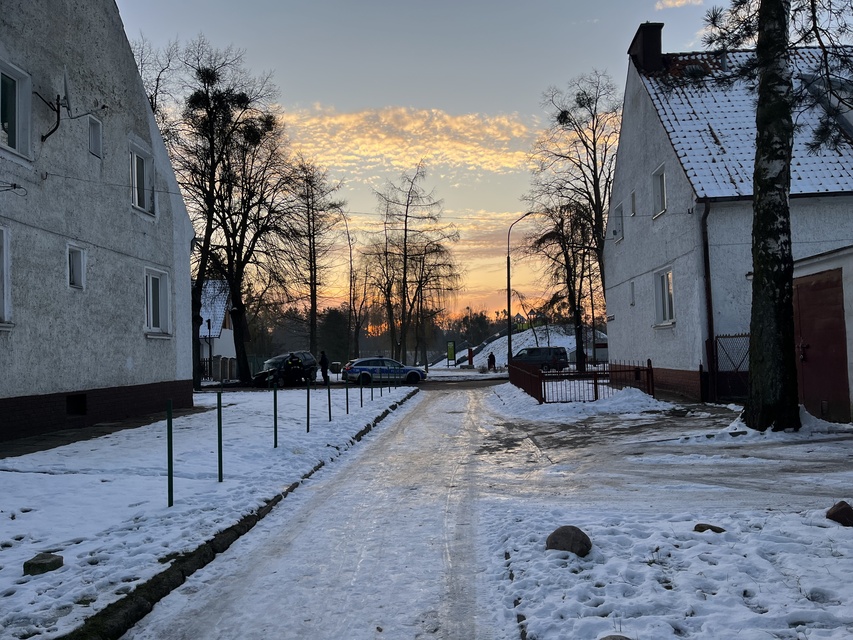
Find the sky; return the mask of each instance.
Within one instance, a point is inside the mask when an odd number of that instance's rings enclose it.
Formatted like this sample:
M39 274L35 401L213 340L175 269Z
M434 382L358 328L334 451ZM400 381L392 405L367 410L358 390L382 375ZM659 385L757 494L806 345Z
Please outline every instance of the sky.
M824 517L836 500L851 500L853 427L823 422L804 414L800 433L763 434L749 430L737 419L740 407L677 406L628 388L598 402L542 405L505 381L489 388L442 391L387 389L362 403L352 393L347 414L343 388L333 387L331 421L323 388L313 390L309 424L305 390L279 391L278 446L274 448L272 391L223 392L223 481L219 483L214 410L174 418L174 506L167 506L166 425L163 421L27 455L0 458L0 596L0 638L55 639L165 570L164 557L190 552L289 488L290 492L259 523L174 590L124 636L123 640L270 638L364 639L434 637L504 640L519 638L519 614L530 639L598 638L618 632L633 640L652 638L837 639L852 637L853 547L850 531ZM577 526L592 539L587 557L545 548L548 534L563 525ZM22 576L23 561L47 551L64 556L62 568L39 576ZM195 394L196 407L216 407L216 393ZM394 405L358 443L353 437ZM694 531L699 522L722 527L723 533ZM551 334L553 341L571 349L572 339ZM480 375L456 370L444 376Z
M618 87L624 87L630 42L641 22L664 22L663 49L672 52L701 49L702 17L712 3L701 0L528 0L433 0L427 3L407 0L244 0L238 3L222 0L116 0L129 40L143 36L157 47L176 39L184 43L202 33L217 48L232 46L244 50L246 66L257 75L270 73L279 95L292 145L329 171L331 179L344 183L340 195L346 200L356 228L369 229L380 221L373 192L411 172L422 158L429 172L425 187L443 202L443 219L457 225L462 237L454 249L464 277L464 288L454 303L456 309L492 310L506 307L506 254L508 226L525 211L522 199L530 184L529 150L548 120L540 99L549 87L565 88L570 80L594 70L607 72ZM520 263L514 268L512 287L533 298L542 295L543 286L535 265ZM511 246L523 239L525 221L513 229ZM342 260L337 280L346 279Z

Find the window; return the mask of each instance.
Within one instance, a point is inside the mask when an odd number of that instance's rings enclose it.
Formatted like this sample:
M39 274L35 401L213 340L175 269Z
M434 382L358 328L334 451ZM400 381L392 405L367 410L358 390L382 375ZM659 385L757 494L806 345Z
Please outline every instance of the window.
M614 209L612 231L614 239L618 241L623 238L624 211L622 202Z
M0 226L0 324L7 324L11 322L10 277L9 236L9 232Z
M652 175L653 198L654 206L653 216L659 215L665 212L667 204L666 199L666 183L664 165L661 165Z
M672 269L668 268L655 274L655 293L656 315L656 324L660 325L671 324L675 321L673 297L673 284Z
M0 147L9 148L26 155L29 151L29 133L31 89L31 81L25 73L10 65L0 61Z
M102 157L102 123L96 118L92 116L89 116L89 149L90 153L100 158Z
M630 200L631 204L630 215L635 217L636 213L636 192L632 191L631 193Z
M146 299L146 332L169 334L169 288L168 275L164 272L151 269L147 269L145 273Z
M77 289L83 289L85 286L85 251L81 248L69 245L68 248L68 282L70 287Z
M150 154L133 145L130 151L130 171L131 201L134 206L152 215L155 213L154 193L153 189L154 179L153 163Z

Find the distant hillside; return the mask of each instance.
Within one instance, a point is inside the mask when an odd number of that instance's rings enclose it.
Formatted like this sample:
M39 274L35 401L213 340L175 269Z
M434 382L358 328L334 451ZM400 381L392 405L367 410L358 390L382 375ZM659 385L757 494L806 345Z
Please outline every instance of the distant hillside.
M536 347L538 337L538 346L564 346L567 352L572 352L575 348L575 339L573 331L564 325L551 325L544 327L539 327L512 334L512 346L514 354L524 347ZM474 357L474 368L486 367L489 353L494 353L498 366L504 366L507 361L507 336L502 336L489 343L478 353ZM447 367L447 360L445 359L431 366ZM457 354L460 358L467 357L467 351L463 350Z

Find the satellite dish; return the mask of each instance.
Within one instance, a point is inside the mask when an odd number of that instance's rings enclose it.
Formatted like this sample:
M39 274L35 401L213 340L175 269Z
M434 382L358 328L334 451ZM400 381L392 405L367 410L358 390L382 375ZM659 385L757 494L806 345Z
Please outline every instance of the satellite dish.
M64 68L63 85L63 91L64 93L61 104L65 107L69 118L73 117L72 110L72 103L70 93L70 85L68 75L67 67Z

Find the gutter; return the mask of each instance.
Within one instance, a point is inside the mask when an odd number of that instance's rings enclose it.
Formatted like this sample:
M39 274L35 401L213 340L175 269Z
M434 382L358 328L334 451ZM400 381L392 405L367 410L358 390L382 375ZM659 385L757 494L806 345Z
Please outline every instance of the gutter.
M711 284L710 252L709 247L708 219L711 212L711 203L709 198L705 197L696 200L705 204L701 220L702 246L704 275L704 287L706 310L707 334L705 342L709 373L708 396L707 400L716 401L716 388L711 383L716 378L716 362L714 346L715 331L714 326L712 289Z

